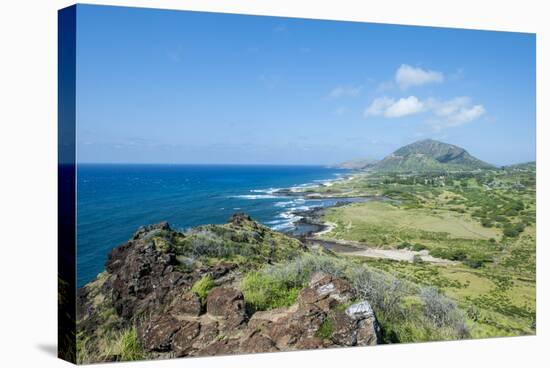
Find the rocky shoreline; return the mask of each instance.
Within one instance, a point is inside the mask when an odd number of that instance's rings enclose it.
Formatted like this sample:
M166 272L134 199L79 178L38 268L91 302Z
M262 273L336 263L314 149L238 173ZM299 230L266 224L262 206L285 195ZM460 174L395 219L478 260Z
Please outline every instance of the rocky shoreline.
M241 280L251 268L288 261L300 255L310 254L306 247L296 239L274 232L243 214L235 214L225 225L208 225L182 233L172 229L165 223L140 228L129 241L111 251L103 273L78 291L77 313L80 349L82 354L81 363L106 361L217 355L371 345L381 343L381 331L369 301L363 298L348 280L319 271L312 273L307 282L299 291L294 301L280 308L259 310L251 307ZM121 336L132 336L140 350L139 355L129 356L104 348ZM237 263L232 253L248 255L243 264ZM215 249L222 240L228 245ZM204 293L199 285L205 284L209 284ZM231 251L224 255L223 249ZM205 240L210 241L205 249Z
M300 218L294 222L295 229L289 231L288 233L301 239L315 236L332 228L332 225L322 221L322 217L328 209L344 206L354 203L360 203L372 201L384 201L389 199L385 197L371 196L367 196L363 197L327 197L324 199L334 199L336 203L329 205L325 205L302 210L292 211L291 214Z

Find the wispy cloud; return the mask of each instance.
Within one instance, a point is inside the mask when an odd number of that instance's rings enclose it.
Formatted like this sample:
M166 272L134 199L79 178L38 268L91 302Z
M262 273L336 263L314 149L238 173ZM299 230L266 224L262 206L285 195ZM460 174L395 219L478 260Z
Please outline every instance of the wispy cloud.
M432 122L432 125L435 130L440 130L447 127L453 127L462 125L476 120L485 114L486 111L484 106L480 104L473 104L469 97L459 97L445 101L432 101L434 115L438 118Z
M424 102L423 102L413 95L405 98L396 99L385 97L376 98L366 109L364 113L365 117L374 116L382 116L388 118L397 118L416 114L424 111L426 107Z
M419 86L432 83L442 83L444 80L444 76L442 72L436 71L423 69L418 67L414 67L406 64L402 64L397 70L395 76L395 81L398 86L403 90L407 89L414 86Z
M408 97L397 99L386 97L380 97L373 100L369 106L365 109L364 116L368 118L373 116L377 116L387 118L399 118L426 112L431 114L429 123L436 130L440 130L444 128L459 126L474 121L478 119L486 113L485 107L480 104L473 104L471 98L464 96L446 100L440 100L433 98L422 100L413 95Z
M361 94L362 86L338 86L333 89L332 89L328 95L329 98L334 99L344 97L355 97Z

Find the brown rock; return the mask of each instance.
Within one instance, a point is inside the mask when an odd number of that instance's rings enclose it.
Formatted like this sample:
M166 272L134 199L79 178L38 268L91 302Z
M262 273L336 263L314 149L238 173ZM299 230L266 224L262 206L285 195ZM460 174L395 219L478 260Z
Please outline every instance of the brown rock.
M323 341L322 339L315 337L309 337L311 338L306 338L299 341L295 344L295 348L298 349L304 349L302 350L311 349L316 349L326 347L326 345Z
M325 311L327 311L333 308L339 303L346 302L353 299L355 295L353 288L349 282L317 271L312 277L310 283L310 287L304 289L299 293L298 301L301 305L310 304L315 304ZM335 301L328 300L326 299L332 299Z
M358 323L357 336L357 345L363 346L368 345L376 345L380 340L380 329L376 319L373 317L361 321Z
M322 310L325 312L327 312L334 308L338 305L340 304L336 299L332 297L328 297L319 301L316 305Z
M304 337L310 337L314 335L324 321L326 317L326 313L315 305L311 304L299 308L295 313L291 315L290 322L299 326L303 331Z
M315 288L320 285L325 284L331 281L332 277L329 275L323 272L318 271L312 274L309 285L311 288Z
M369 302L364 300L348 307L345 312L351 318L358 321L357 328L357 345L376 345L380 339L380 329L373 310Z
M273 341L269 338L259 333L253 333L252 335L244 339L240 345L240 351L244 353L248 353L269 352L276 351L278 350Z
M300 291L298 298L298 302L302 305L310 304L314 304L327 297L327 295L319 295L319 294L316 289L310 288L305 288Z
M214 321L209 322L201 324L200 335L195 339L194 346L196 345L199 348L205 347L211 343L215 340L219 333L218 327L218 323Z
M181 327L180 322L171 315L161 315L149 322L145 327L141 329L140 334L145 347L148 350L161 352L170 350L173 336Z
M188 355L193 349L192 346L194 340L199 334L201 326L197 321L185 321L182 326L174 335L172 341L172 351L179 357Z
M304 328L298 324L294 323L291 323L287 320L281 320L280 322L274 323L268 328L266 330L265 334L271 337L276 344L278 348L283 349L296 343L304 333Z
M217 279L222 277L226 275L232 270L236 268L236 264L227 262L221 262L211 267L208 272L213 279Z
M175 316L199 316L201 312L201 305L199 297L193 292L186 292L180 297L176 297L173 301L170 308L170 312Z
M194 355L201 356L224 355L238 353L239 343L239 339L226 339L224 340L216 341L209 345L197 351Z
M338 345L348 346L352 346L356 345L357 341L356 330L357 325L357 321L350 317L343 311L337 311L329 317L331 319L333 332L332 333L331 338L334 343Z
M214 316L227 318L235 315L244 316L245 312L244 305L244 298L242 293L238 290L231 288L221 287L217 287L211 290L207 298L207 312Z

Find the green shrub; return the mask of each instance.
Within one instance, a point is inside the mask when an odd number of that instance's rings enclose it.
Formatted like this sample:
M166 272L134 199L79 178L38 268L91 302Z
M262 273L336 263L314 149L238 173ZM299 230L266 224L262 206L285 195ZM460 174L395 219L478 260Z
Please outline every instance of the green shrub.
M118 351L118 355L122 361L126 361L141 360L145 358L145 354L143 350L142 346L138 338L137 332L135 328L131 329L123 332L119 337L116 342L116 350Z
M484 219L481 219L481 223L483 227L491 227L493 226L493 222L490 220L486 218L482 218Z
M247 274L241 281L241 289L244 295L246 304L254 311L263 310L267 310L291 305L295 302L302 285L296 285L293 280L278 277L272 274L253 271Z
M397 249L406 249L411 248L412 244L408 242L403 242L397 245Z
M446 248L437 248L430 251L431 255L435 257L449 259L449 260L460 261L467 259L467 255L465 251L466 250L454 248L450 249Z
M215 287L215 285L214 281L211 277L207 275L202 278L196 282L195 283L192 287L191 290L196 293L199 297L201 301L203 305L206 301L207 296L211 289Z
M331 336L333 332L333 326L332 322L330 318L326 318L321 325L317 331L316 330L315 336L322 339L330 339Z
M419 243L415 243L412 247L412 250L416 251L420 251L428 248L424 245Z
M507 225L503 230L503 234L507 237L512 237L510 238L517 237L519 234L518 230L514 227Z
M483 261L479 259L474 258L471 258L464 260L463 263L468 266L475 269L480 268L483 266Z
M86 364L107 361L130 361L147 359L147 355L143 348L142 344L139 340L136 328L132 328L118 332L110 331L105 331L97 340L93 340L79 333L77 337L77 364Z

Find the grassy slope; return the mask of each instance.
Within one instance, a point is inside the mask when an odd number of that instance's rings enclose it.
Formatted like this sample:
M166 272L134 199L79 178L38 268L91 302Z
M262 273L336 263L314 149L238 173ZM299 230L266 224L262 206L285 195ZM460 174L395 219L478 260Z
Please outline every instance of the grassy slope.
M407 176L376 174L360 177L331 189L335 191L376 194L383 194L399 200L399 204L375 202L357 204L328 210L324 218L338 225L327 237L362 241L370 245L393 248L404 242L419 243L428 248L433 255L462 260L464 264L444 266L369 259L362 262L418 284L434 286L456 300L469 317L469 322L473 337L503 336L534 333L535 327L535 238L534 213L535 209L534 170L521 170L493 171L471 175L441 178L436 176ZM505 230L519 228L519 234L509 233Z
M341 239L358 240L364 239L369 244L371 239L375 245L395 244L405 240L400 238L400 234L407 238L411 238L406 234L415 233L419 230L435 233L446 233L453 238L476 239L498 238L499 232L494 229L484 227L478 222L452 211L424 209L415 209L407 210L386 202L369 202L367 203L359 203L345 207L333 208L326 214L326 219L337 224L337 226L332 235ZM391 234L390 240L381 244L378 234L379 230ZM418 238L410 240L423 241L422 232L418 232Z

